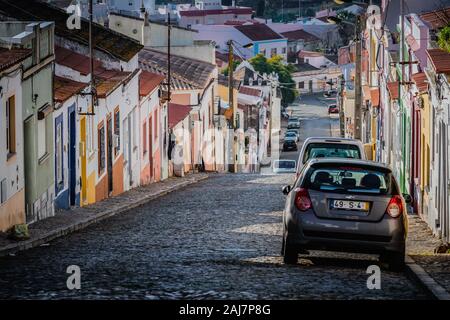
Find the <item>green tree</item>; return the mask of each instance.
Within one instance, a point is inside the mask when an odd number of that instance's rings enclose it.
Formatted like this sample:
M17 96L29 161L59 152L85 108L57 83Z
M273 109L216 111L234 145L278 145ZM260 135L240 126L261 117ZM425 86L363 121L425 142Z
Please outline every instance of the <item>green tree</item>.
M440 48L450 53L450 25L449 25L445 27L438 33L438 44Z
M281 84L282 101L281 102L284 107L287 107L290 103L294 102L296 97L298 96L298 92L295 88L295 83L292 78L292 75L295 71L295 67L290 64L284 64L282 56L277 55L269 59L267 59L263 54L259 54L254 57L249 60L249 61L255 69L255 70L261 74L265 73L270 75L273 71L278 75L279 81Z

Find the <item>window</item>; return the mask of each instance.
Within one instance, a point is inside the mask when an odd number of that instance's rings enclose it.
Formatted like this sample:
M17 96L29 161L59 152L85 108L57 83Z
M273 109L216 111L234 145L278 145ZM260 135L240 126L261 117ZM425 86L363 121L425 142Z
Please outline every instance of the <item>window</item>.
M359 149L357 145L345 144L323 143L310 143L306 148L305 155L304 153L303 163L310 159L315 158L326 158L330 157L347 158L361 159L361 155Z
M282 50L282 54L286 54L286 47L283 47Z
M265 49L261 49L260 54L263 54L261 55L266 56L266 50Z
M106 163L106 159L105 138L105 128L103 122L99 125L98 132L98 169L99 175L102 174L105 169Z
M147 152L147 122L145 121L143 125L143 154L144 156Z
M153 117L154 121L153 127L155 131L155 134L154 135L156 140L158 137L158 109L156 109L155 112L154 119Z
M114 147L114 155L117 156L120 151L120 111L117 107L114 113L114 141L118 141L117 142Z
M42 158L46 155L47 151L46 140L46 135L47 123L46 125L47 118L42 118L44 119L38 120L38 159Z
M56 159L55 160L56 190L57 193L63 189L64 182L63 181L63 130L62 126L63 126L62 120L64 115L60 115L55 121L55 155Z
M132 133L132 142L133 152L138 146L137 138L139 135L139 128L137 125L137 116L136 107L135 107L132 112L132 128L130 128L130 129Z
M303 89L304 87L304 81L298 83L298 87L299 89Z
M277 48L272 48L271 51L271 57L275 56L276 54L277 56Z
M392 178L389 172L370 167L361 167L352 165L351 167L346 167L327 165L326 167L312 168L307 179L307 188L314 190L320 191L340 193L354 193L377 194L391 194L395 193L392 182Z
M13 96L6 101L6 143L7 155L14 154L16 151L16 143L15 120L15 97Z
M4 203L7 199L7 179L5 178L1 181L0 186L0 203Z

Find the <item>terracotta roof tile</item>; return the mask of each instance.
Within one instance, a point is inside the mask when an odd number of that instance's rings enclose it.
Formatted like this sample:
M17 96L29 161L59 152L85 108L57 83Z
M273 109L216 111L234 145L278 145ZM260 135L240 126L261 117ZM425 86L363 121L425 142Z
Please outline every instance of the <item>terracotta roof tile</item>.
M121 83L127 80L132 74L131 72L127 72L116 70L110 70L103 67L100 61L96 60L94 62L94 71L96 84L97 94L99 98L104 98ZM89 65L90 61L89 57L85 56L62 47L55 47L56 63L70 68L79 72L83 75L89 75Z
M0 71L6 70L8 68L22 61L31 55L31 50L27 49L11 49L11 50L4 48L0 48Z
M450 72L450 53L447 52L441 49L428 49L427 52L430 59L437 74L438 73L444 73L449 74Z
M428 88L427 78L425 73L423 72L419 72L421 73L416 73L412 75L412 78L416 85L419 91L419 93L427 92Z
M387 82L388 90L392 100L400 98L399 97L399 83L396 81L392 82Z
M284 39L281 35L277 33L268 26L265 24L258 23L258 24L245 25L235 26L233 27L236 29L253 41L259 41L279 39Z
M241 86L239 90L239 93L252 96L260 97L261 95L261 90L245 86Z
M304 40L308 42L309 41L320 41L320 39L314 35L303 30L293 30L295 31L290 31L281 33L281 35L288 39L289 41Z
M62 47L56 46L55 49L55 54L56 58L55 59L57 64L68 67L79 72L83 76L89 75L90 71L90 61L89 57L82 55L68 49ZM94 70L101 68L101 62L97 60L94 60Z
M433 29L439 29L444 27L450 24L450 6L446 7L446 8L425 13L421 14L420 18L424 21Z
M152 92L164 81L165 77L162 75L153 73L146 71L142 71L139 78L139 90L141 98L146 96Z
M178 123L186 118L192 109L192 107L184 105L169 103L168 110L168 125L170 129L171 129L177 125Z
M79 82L65 78L56 76L54 78L54 100L61 103L65 101L74 95L78 94L81 91L89 84Z
M83 18L81 22L81 29L68 29L66 24L67 20L70 15L64 10L43 1L17 0L0 0L0 13L6 16L22 21L55 21L55 33L56 35L82 44L88 46L88 20ZM137 41L94 22L93 29L95 48L123 61L129 61L144 47Z
M205 62L175 55L171 55L171 70L172 74L171 83L174 89L185 90L200 89L204 89L208 84L216 67L215 65ZM167 75L167 54L146 48L139 53L139 65L142 70L164 75Z

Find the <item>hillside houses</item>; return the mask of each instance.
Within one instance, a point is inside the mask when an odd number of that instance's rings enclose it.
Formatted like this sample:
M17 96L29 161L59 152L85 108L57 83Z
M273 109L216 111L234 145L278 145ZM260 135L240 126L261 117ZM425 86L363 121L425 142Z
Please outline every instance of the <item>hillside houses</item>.
M0 147L7 151L0 160L1 176L0 230L5 231L18 224L27 224L50 217L77 206L87 206L121 194L132 189L172 177L202 171L217 172L257 170L259 161L268 156L279 134L280 98L275 77L271 82L249 81L248 69L240 79L237 71L234 85L237 131L233 131L233 112L228 101L228 82L220 72L227 61L223 52L216 58L216 47L212 41L195 39L196 31L170 25L174 34L170 59L170 78L166 36L169 26L162 22L147 24L143 18L119 13L109 13L109 22L116 23L112 29L94 23L92 67L89 52L88 21L82 18L80 30L66 28L67 13L62 9L47 3L35 1L16 1L12 6L10 1L0 0L0 91L2 110L1 126L7 132L6 139L2 138ZM255 44L258 52L264 48L268 54L286 54L287 39L273 32L271 39L259 39L258 32L265 25L237 26L231 27ZM246 150L244 129L262 129L256 144ZM148 38L148 27L160 29L157 37ZM268 40L275 40L283 46L274 53ZM137 37L129 28L123 29L124 24L139 29ZM240 145L234 150L235 133ZM235 59L243 61L237 54Z

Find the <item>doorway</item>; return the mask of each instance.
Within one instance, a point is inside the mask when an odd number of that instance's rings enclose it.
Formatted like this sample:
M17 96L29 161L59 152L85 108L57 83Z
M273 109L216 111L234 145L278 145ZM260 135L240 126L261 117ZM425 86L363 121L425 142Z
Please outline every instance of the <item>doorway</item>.
M81 143L79 153L80 153L81 169L81 205L85 205L87 201L87 183L86 160L86 117L82 116L84 117L80 120L80 137Z
M148 127L149 133L149 153L148 151L149 157L150 176L150 180L151 182L154 178L154 172L153 153L153 133L152 135L153 129L153 122L152 124L153 119L150 115L149 119L149 123Z
M69 163L68 162L69 178L69 206L76 206L76 176L77 178L76 171L76 126L75 111L75 107L73 106L68 109L68 121L69 135L68 139L69 147L68 159Z
M112 117L110 116L107 120L107 164L108 186L108 192L110 195L113 191L113 155L112 157L113 151L113 146L112 125Z

